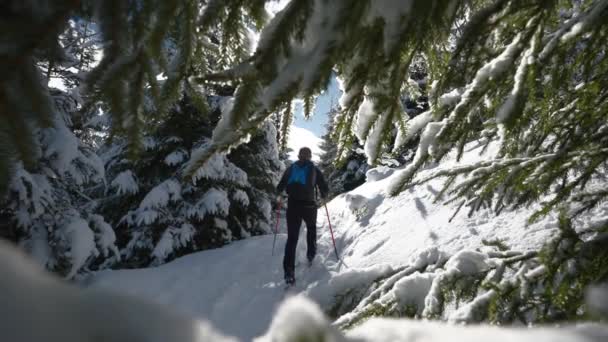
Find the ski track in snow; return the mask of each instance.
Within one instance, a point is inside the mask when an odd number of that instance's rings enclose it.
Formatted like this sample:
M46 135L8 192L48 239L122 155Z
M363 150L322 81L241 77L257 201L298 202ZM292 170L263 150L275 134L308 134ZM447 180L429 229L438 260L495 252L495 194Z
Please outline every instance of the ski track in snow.
M273 235L251 238L233 243L227 247L198 253L180 258L168 264L155 268L101 272L96 277L93 285L153 300L159 303L174 306L188 314L210 320L216 328L241 338L249 338L260 335L266 330L279 303L285 298L282 268L282 257L286 236L283 232L277 236L275 255L271 255ZM321 242L319 246L320 256L310 268L306 265L304 232L301 232L297 255L298 264L296 272L296 292L302 291L314 281L327 281L337 268L334 261L325 260L330 249Z
M340 195L328 204L338 249L344 262L336 262L324 208L318 212L318 254L314 264L310 269L306 266L306 250L305 227L301 229L296 259L296 292L300 292L327 309L332 305L335 296L351 288L368 285L380 276L386 275L399 267L416 263L417 254L434 247L450 256L462 251L484 248L482 240L500 240L512 250L523 252L540 248L557 230L557 219L550 215L529 226L526 221L535 208L528 208L502 213L499 217L483 209L469 218L465 207L449 222L457 205L434 204L435 196L441 188L443 180L435 180L391 198L384 193L394 176L390 175L386 178L368 182L348 193ZM279 303L285 298L283 281L282 258L286 238L284 214L281 218L281 233L277 237L274 257L271 255L273 235L259 236L235 242L223 248L195 253L155 268L99 272L91 280L91 286L105 288L150 299L162 304L166 304L200 318L208 319L219 330L246 340L262 335L269 325ZM603 206L583 217L582 223L590 224L608 218L608 206ZM460 163L470 163L491 156L492 148L481 157L474 147L466 153ZM441 167L456 163L448 160Z

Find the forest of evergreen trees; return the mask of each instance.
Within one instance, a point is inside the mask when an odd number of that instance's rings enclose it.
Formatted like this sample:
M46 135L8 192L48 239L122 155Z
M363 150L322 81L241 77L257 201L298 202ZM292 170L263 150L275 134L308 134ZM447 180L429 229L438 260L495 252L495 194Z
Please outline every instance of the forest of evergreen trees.
M337 107L331 109L321 166L330 181L332 197L362 184L369 167L397 168L389 191L394 195L439 176L447 180L437 199L457 203L471 212L491 207L496 213L541 202L540 209L529 218L531 222L549 213L559 213L565 233L572 234L578 216L607 200L608 190L590 186L605 180L608 154L608 26L608 0L513 0L353 1L293 0L273 17L265 10L266 0L66 1L9 1L1 5L0 61L0 236L19 244L49 269L70 278L91 270L157 265L194 251L222 246L234 240L271 231L276 182L285 166L279 156L293 118L293 100L303 101L306 115L312 113L314 100L336 74L343 92ZM442 169L421 180L415 176L425 165L440 163L449 152L461 156L466 143L501 144L497 158L455 168ZM608 225L601 221L595 231L606 232Z

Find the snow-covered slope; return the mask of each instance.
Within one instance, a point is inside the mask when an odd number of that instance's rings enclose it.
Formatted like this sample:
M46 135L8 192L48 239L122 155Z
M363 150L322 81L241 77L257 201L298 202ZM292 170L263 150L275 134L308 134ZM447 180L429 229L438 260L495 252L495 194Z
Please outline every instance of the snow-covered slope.
M320 156L323 152L320 147L322 140L318 137L312 132L304 128L292 125L289 133L287 145L292 150L289 154L289 158L292 160L297 160L297 155L300 148L304 147L308 147L312 150L313 161L317 162L320 160Z
M36 342L41 341L81 342L109 341L113 342L154 341L178 341L182 342L215 341L236 341L219 333L207 322L196 320L173 312L170 308L129 297L96 289L83 289L65 283L46 273L18 249L0 240L0 272L4 277L0 285L0 341ZM485 341L489 339L504 341L517 340L521 342L556 341L604 341L608 336L608 327L601 325L588 325L581 327L538 329L532 332L516 329L446 327L442 324L424 323L401 320L371 320L344 335L331 325L319 308L307 299L297 296L286 301L282 304L265 334L257 341L350 341L354 342L408 340L440 341L448 338L452 341ZM233 326L238 327L242 322L232 319ZM186 290L194 297L193 286ZM256 303L243 302L245 308ZM248 317L252 322L258 315Z
M501 267L508 258L527 258L526 252L537 250L557 232L557 219L549 216L532 225L525 224L533 208L501 213L500 217L483 210L468 218L466 209L452 217L457 206L433 202L442 184L442 180L435 180L394 197L387 197L386 188L399 171L379 167L368 172L368 182L351 192L338 197L328 204L337 244L344 262L336 262L324 210L318 211L319 255L313 268L297 267L298 290L332 315L337 326L348 327L360 323L372 304L397 302L406 305L414 305L420 317L440 317L454 321L469 321L476 305L484 305L492 295L491 291L474 304L454 308L444 315L438 310L441 304L438 294L442 282L458 276L482 273ZM272 315L283 298L282 283L282 251L286 236L282 232L277 239L275 255L271 255L273 236L262 236L236 242L224 248L190 255L160 267L140 270L108 271L97 274L91 281L92 285L136 295L172 306L195 316L208 319L223 332L247 339L261 335L270 324ZM578 226L582 227L608 218L608 206L604 205L581 219ZM495 149L491 148L483 155L479 155L480 148L470 145L460 163L468 163L491 156ZM305 240L302 236L298 248L298 260L305 260ZM503 252L487 244L493 241L508 246L509 252ZM529 280L544 270L540 267L524 274ZM370 286L378 279L385 280L379 288ZM447 160L440 167L455 165L455 160ZM437 168L431 167L421 172L422 177Z
M149 342L182 341L186 342L221 341L235 341L216 332L207 322L195 320L182 314L177 314L169 308L128 296L95 289L82 289L62 282L46 272L15 247L0 239L0 273L3 277L0 286L0 341L23 342L55 341L62 342L88 342L101 341L122 342L145 341Z
M577 326L567 326L559 328L541 328L527 329L522 327L516 328L503 328L488 326L470 326L448 325L442 323L401 319L372 319L342 334L325 319L319 309L308 301L301 297L293 297L282 304L266 334L253 341L258 342L291 341L314 341L391 342L395 341L414 342L442 342L446 341L457 342L509 342L513 341L522 342L581 342L602 341L608 337L608 329L605 325L593 324L584 324Z

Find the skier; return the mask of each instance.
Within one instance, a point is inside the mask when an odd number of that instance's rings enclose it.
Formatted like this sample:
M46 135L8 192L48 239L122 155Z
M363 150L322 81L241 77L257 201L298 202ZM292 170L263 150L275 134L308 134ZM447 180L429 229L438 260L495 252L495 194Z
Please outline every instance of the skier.
M295 253L301 224L303 219L306 224L307 230L307 258L310 267L316 254L316 224L317 214L316 189L318 188L322 198L326 198L328 193L328 187L320 170L311 162L312 152L308 147L304 147L299 150L298 160L289 167L284 173L277 187L279 194L286 189L288 195L287 218L287 225L288 235L283 262L284 276L287 286L293 286L295 283Z

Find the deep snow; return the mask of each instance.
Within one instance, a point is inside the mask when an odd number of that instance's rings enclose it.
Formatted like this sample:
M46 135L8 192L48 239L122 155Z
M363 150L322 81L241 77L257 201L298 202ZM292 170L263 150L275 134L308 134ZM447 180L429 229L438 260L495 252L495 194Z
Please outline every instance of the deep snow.
M235 341L235 339L221 334L206 321L193 319L175 312L170 308L131 297L94 288L84 289L65 283L46 272L14 246L0 240L0 274L7 276L0 284L0 328L2 340L27 342L48 341L76 342L111 341L115 342L148 341L181 341L185 342L212 341ZM255 341L323 340L328 341L393 341L398 340L434 342L447 340L454 341L516 341L525 342L554 341L605 341L608 337L608 326L597 324L536 329L515 328L446 326L445 324L407 320L372 319L343 334L330 324L319 307L303 296L290 297L281 304L265 334ZM595 289L591 299L606 298L605 289ZM256 316L248 318L252 321Z
M464 209L452 218L456 205L444 205L434 202L435 196L441 188L442 180L435 180L391 198L387 194L388 185L399 173L389 169L370 170L370 180L360 187L331 201L328 205L338 248L344 261L336 262L324 210L319 210L318 221L319 254L311 270L301 265L296 270L297 290L327 310L334 304L335 298L350 289L369 285L380 276L388 276L409 265L412 273L417 266L431 264L440 258L451 258L446 265L446 272L475 272L493 263L486 254L489 248L482 242L500 240L514 251L538 250L557 231L556 217L549 216L529 226L526 221L535 208L504 212L499 217L484 209L470 217ZM205 251L180 258L166 265L147 269L100 272L90 280L91 286L109 289L150 299L201 318L209 319L220 331L246 339L262 335L269 326L273 314L284 297L282 287L282 250L286 239L283 226L277 239L275 255L271 255L273 236L267 235L236 242L220 249ZM432 310L433 303L430 275L420 276L413 275L396 284L391 295L398 296L400 300L426 304L425 310ZM496 150L495 146L488 149L484 155L479 155L480 148L471 143L460 163L466 164L490 157ZM579 228L608 218L608 206L604 205L579 220ZM305 261L305 238L301 236L296 259ZM450 167L457 163L453 159L442 162L441 167ZM438 167L429 167L420 173L421 178ZM453 317L465 317L467 312L457 312ZM420 291L411 297L408 291ZM338 322L349 318L347 313ZM442 334L430 334L436 338Z

